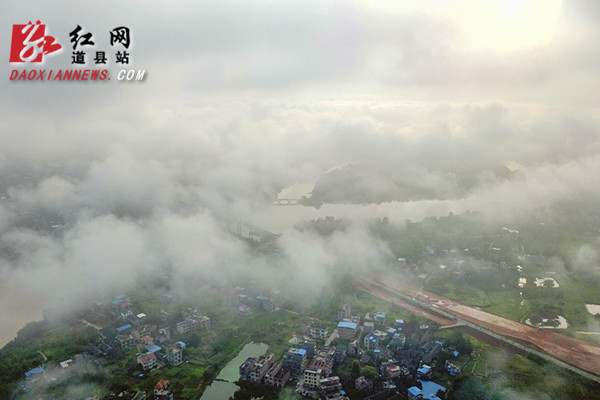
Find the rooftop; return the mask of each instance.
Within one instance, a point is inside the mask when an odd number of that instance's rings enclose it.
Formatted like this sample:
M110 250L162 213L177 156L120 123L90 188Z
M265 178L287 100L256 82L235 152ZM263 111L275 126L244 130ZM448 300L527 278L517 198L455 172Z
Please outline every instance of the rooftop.
M414 396L419 396L417 395L421 394L421 389L415 386L408 388L408 393Z
M419 373L426 374L427 374L432 370L428 367L424 367L426 366L420 368L417 370Z
M39 373L43 373L44 371L42 367L37 367L25 373L25 376L28 377L32 375L39 374Z
M169 381L167 380L161 380L156 384L154 388L160 390L165 389L169 387Z
M337 327L339 328L356 329L357 325L356 323L344 321L340 321Z
M132 326L131 324L127 324L125 325L124 325L120 327L119 327L115 329L119 332L123 332L121 331L131 328Z
M142 355L138 356L138 360L143 363L144 363L153 359L157 359L156 358L155 354L150 352L151 353L146 353Z
M161 350L161 347L160 347L156 345L151 345L153 346L146 346L146 350L150 352L154 353Z
M446 388L434 382L430 381L425 381L419 380L419 381L422 385L422 394L424 399L431 400L441 400L436 395L439 389L440 390L445 393L446 389Z

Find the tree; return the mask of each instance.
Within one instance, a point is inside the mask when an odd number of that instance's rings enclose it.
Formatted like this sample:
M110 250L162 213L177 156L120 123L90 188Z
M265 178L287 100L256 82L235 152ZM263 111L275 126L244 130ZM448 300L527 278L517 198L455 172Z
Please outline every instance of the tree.
M361 375L365 376L365 377L373 382L379 378L379 376L375 368L371 366L366 366L361 369Z
M360 364L358 360L354 360L352 364L351 372L351 376L352 380L354 380L360 376Z

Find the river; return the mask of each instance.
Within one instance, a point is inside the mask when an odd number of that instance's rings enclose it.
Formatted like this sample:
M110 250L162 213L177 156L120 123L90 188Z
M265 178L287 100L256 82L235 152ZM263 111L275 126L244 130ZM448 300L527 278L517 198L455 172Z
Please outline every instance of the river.
M268 345L261 343L256 343L252 342L245 345L235 358L228 363L220 372L216 379L205 391L200 400L224 400L228 399L237 391L239 387L233 383L239 379L239 367L248 357L258 357L266 353Z

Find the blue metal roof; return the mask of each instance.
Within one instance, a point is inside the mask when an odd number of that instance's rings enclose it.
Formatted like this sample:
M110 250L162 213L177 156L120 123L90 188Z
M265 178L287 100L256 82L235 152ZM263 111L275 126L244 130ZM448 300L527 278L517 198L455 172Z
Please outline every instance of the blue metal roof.
M356 323L345 321L340 321L337 327L340 328L356 329L357 325Z
M436 395L439 389L444 393L446 390L446 388L434 382L430 381L425 381L419 380L419 381L422 385L422 394L424 399L431 400L439 400L439 396L438 398Z
M431 371L430 368L426 367L422 367L417 370L418 372L423 374L427 374Z
M151 345L153 346L146 346L146 350L148 350L150 352L154 353L161 350L161 347L160 347L156 345Z
M26 377L30 377L29 376L41 373L45 372L44 371L42 367L38 367L26 372L25 375Z
M121 331L131 328L132 326L131 324L127 324L125 325L124 325L120 327L119 327L115 329L119 332L123 332Z
M397 330L393 328L389 328L388 331L388 333L395 333L396 331Z
M404 320L402 319L397 319L394 321L398 324L404 324Z
M179 342L175 342L180 345L180 347L184 348L185 346L186 348L186 343L185 343L182 341L177 341Z
M383 318L387 317L386 316L386 314L384 313L378 312L377 314L376 312L376 317Z
M416 397L417 396L420 394L421 394L421 389L415 386L412 387L408 389L408 391L411 394Z
M453 353L454 357L458 357L460 353L459 352L455 350Z
M260 301L264 301L268 299L267 297L260 295L255 298Z
M306 353L306 350L304 349L298 349L297 353L303 355L307 354Z

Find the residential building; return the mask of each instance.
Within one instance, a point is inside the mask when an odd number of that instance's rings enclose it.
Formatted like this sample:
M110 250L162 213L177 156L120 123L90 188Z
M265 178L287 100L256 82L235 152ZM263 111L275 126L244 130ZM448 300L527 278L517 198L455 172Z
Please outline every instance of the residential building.
M304 387L307 388L314 389L318 389L320 385L320 381L322 378L322 371L319 369L315 370L307 369L304 372Z
M155 368L157 365L157 358L154 353L150 352L146 352L148 353L139 353L137 356L137 362L141 364L143 369L145 370L149 370Z
M156 330L156 325L148 324L144 324L142 325L135 327L137 328L132 329L132 333L131 333L136 340L140 340L145 336L151 336Z
M183 335L185 334L192 333L197 331L209 329L210 327L210 317L200 315L196 317L188 317L183 321L177 323L176 328L178 333Z
M373 335L366 335L363 341L363 345L364 349L368 351L370 350L374 350L378 343L378 339Z
M420 390L417 386L413 386L408 389L408 399L411 400L422 400L423 398L421 388Z
M246 316L250 315L250 309L247 305L243 304L238 307L238 313L241 315Z
M310 361L307 367L307 370L317 371L321 371L321 377L324 378L328 377L332 373L333 367L333 359L329 358L317 357Z
M351 305L349 304L343 304L339 307L338 312L338 319L342 320L346 318L350 318L351 314Z
M405 339L406 339L404 335L398 332L396 332L393 336L389 344L390 347L402 347L405 343Z
M385 369L385 373L388 379L393 379L397 378L402 375L402 371L400 367L397 365L388 365Z
M325 340L328 338L328 332L327 327L311 322L309 325L309 333L311 337L316 339Z
M355 380L355 389L360 390L372 390L373 388L373 383L364 376L361 376Z
M161 347L157 346L154 342L153 338L149 336L145 336L141 338L141 340L142 346L148 351L154 353L161 350Z
M423 365L421 368L417 369L417 374L419 378L424 379L422 378L428 379L432 376L431 375L432 372L430 367L426 365Z
M175 366L181 364L183 361L183 351L185 347L185 342L178 342L166 348L166 359L169 364Z
M250 368L250 372L248 376L248 380L257 383L261 383L268 371L274 361L275 355L271 353L267 356L262 358L258 361L253 364Z
M133 320L134 320L134 324L138 325L146 322L147 318L147 315L144 313L138 313Z
M333 356L333 360L336 365L338 365L342 363L346 355L346 351L345 351L342 349L338 349L338 348L334 346L333 348L334 350Z
M117 328L116 329L119 334L120 334L129 329L133 327L132 326L131 324L126 324Z
M278 362L273 364L268 371L265 376L265 384L279 388L283 388L289 380L290 376L290 372L288 369L284 368L282 362Z
M169 340L170 340L171 335L170 334L170 327L166 326L168 327L160 328L158 331L157 340L159 343L163 343Z
M243 380L248 380L251 368L254 364L256 362L256 358L250 357L245 362L240 365L239 369L240 379Z
M362 329L363 333L373 333L375 329L374 328L374 323L372 322L364 322L363 327Z
M154 390L154 400L172 400L174 399L173 395L173 391L169 381L167 380L161 380L155 385Z
M359 356L360 354L360 348L357 340L353 340L355 341L350 342L348 346L348 354L352 356Z
M374 318L375 322L376 322L383 325L384 323L385 325L386 318L386 314L382 312L377 312L379 313L376 313Z
M117 340L121 348L124 349L128 348L134 345L135 345L135 341L132 335L120 335L120 334L116 336L116 340Z
M316 344L314 341L305 340L302 342L300 342L295 345L299 348L307 351L306 355L308 358L312 358L314 356L315 352Z
M181 312L182 317L184 320L188 318L194 318L200 315L198 311L199 310L193 309L194 308L187 306L189 307L184 307Z
M356 334L357 328L357 324L352 322L340 321L342 322L339 322L337 327L338 333L339 338L343 340L353 340Z
M445 364L447 372L452 375L455 376L460 374L461 372L461 368L448 360L447 360Z
M272 298L264 296L257 296L257 300L261 306L265 311L270 312L274 310L275 308L274 300Z
M442 344L440 343L435 343L433 347L429 349L429 351L424 355L423 359L423 363L429 364L433 363L434 360L438 358L438 357L442 351Z
M307 359L307 351L304 349L290 348L286 354L283 359L283 367L289 370L293 376L297 376L301 374L304 369L306 365Z
M376 329L373 333L374 336L380 341L382 341L386 339L387 337L387 333L383 331L377 330Z
M319 383L319 386L322 393L327 394L331 394L338 393L342 389L342 385L338 376L331 376L333 377L322 378Z

